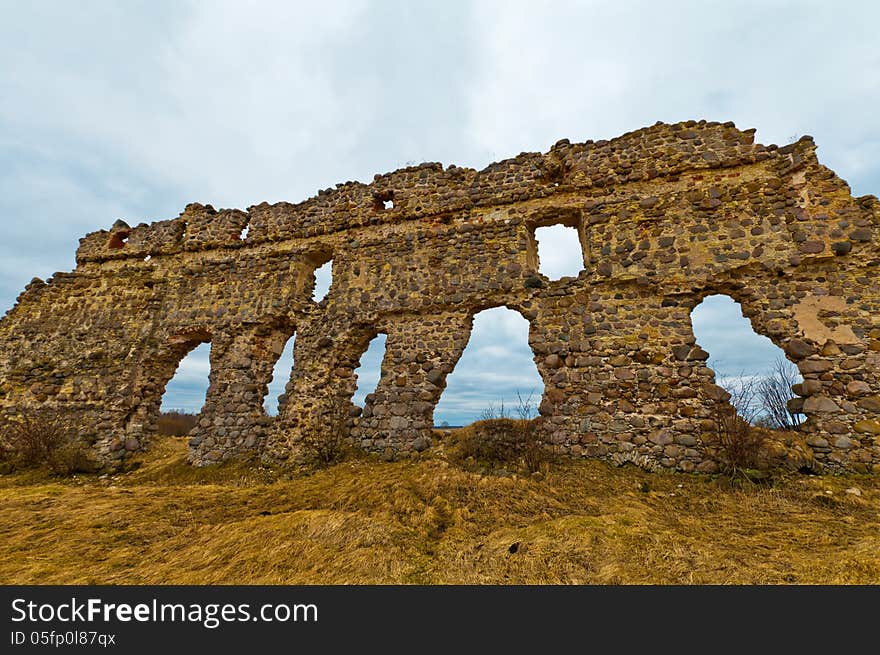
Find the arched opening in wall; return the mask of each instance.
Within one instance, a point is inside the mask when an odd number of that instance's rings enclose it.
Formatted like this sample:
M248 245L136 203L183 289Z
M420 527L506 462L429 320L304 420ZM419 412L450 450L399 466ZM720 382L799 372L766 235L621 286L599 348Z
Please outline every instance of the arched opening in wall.
M358 367L355 371L356 381L356 389L352 399L353 403L361 408L365 406L367 396L375 391L381 378L381 367L385 355L387 334L379 333L370 341L366 350L360 358Z
M180 361L174 374L166 385L162 398L158 423L159 434L177 436L184 436L197 424L200 413L205 403L209 383L210 367L210 343L204 342L194 347Z
M717 384L731 394L731 401L740 416L751 423L774 429L793 429L803 421L803 415L790 412L787 407L787 401L794 396L792 385L803 382L798 369L770 339L755 332L749 320L743 314L741 306L728 295L709 295L691 313L693 330L697 343L709 356L706 365L714 371Z
M579 229L575 226L559 223L551 225L534 228L533 235L536 250L535 254L537 266L540 273L552 280L556 280L566 277L577 277L584 268L586 261L584 247Z
M273 368L273 374L268 386L268 391L264 403L264 410L271 416L277 416L287 401L289 390L288 386L291 382L294 362L295 333L285 343L278 359Z
M434 411L434 423L439 427L454 427L467 425L476 421L495 418L535 418L544 390L544 384L535 364L532 351L528 343L529 323L519 312L502 306L482 311L475 315L468 343L454 370L446 379L446 386Z
M313 295L313 300L318 303L328 295L332 282L332 259L329 259L315 269L314 273L315 281Z

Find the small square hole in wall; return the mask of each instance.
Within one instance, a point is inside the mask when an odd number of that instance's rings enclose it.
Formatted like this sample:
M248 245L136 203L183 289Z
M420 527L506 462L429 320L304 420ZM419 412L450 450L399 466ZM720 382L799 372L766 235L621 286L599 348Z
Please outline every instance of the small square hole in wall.
M143 261L145 262L149 262L152 258L151 255L146 255L148 256L145 256Z
M394 190L385 190L383 191L378 191L373 193L373 211L380 211L389 210L394 208Z
M584 268L584 257L578 232L576 228L558 224L550 226L535 228L534 235L538 251L539 272L552 280L557 280L563 277L577 277Z

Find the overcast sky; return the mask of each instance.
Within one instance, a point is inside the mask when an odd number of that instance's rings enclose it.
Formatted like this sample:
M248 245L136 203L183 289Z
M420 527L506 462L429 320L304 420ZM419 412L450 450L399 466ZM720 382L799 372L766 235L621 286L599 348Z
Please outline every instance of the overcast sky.
M608 138L662 120L733 120L741 128L755 127L759 142L784 144L806 133L815 136L821 160L851 184L855 194L880 193L880 3L872 2L487 2L159 2L31 2L0 0L0 306L6 310L30 278L73 269L78 237L123 218L131 224L174 217L191 201L241 208L264 201L298 201L342 180L371 181L373 174L428 160L475 167L525 151L545 151L556 141ZM473 419L482 407L540 386L525 340L525 323L498 310L477 319L477 330L444 395L436 418L455 424ZM699 340L729 372L763 368L775 355L732 329L738 308L714 301L695 319ZM170 389L164 406L197 409L205 392L191 381L207 377L205 356L180 367L188 386ZM274 404L291 366L282 360L269 400ZM567 257L546 254L546 264L564 266ZM379 358L371 354L364 363L375 372Z

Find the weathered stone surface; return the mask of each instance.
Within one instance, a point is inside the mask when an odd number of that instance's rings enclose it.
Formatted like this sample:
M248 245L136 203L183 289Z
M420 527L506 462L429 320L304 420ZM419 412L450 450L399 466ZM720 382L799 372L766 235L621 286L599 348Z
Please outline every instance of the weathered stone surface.
M829 444L827 440L821 436L815 435L808 435L805 440L808 445L814 448L828 448Z
M0 413L47 412L66 417L109 469L151 444L163 390L184 355L200 343L211 343L210 387L204 410L189 442L192 463L207 464L252 451L274 462L297 458L303 435L331 430L387 459L410 455L431 442L434 408L468 341L475 313L488 307L508 306L529 320L529 343L545 388L535 429L559 454L623 458L649 468L713 471L717 466L706 443L715 410L726 401L691 330L690 311L705 296L718 292L735 298L756 330L784 348L806 378L799 388L816 459L828 469L870 470L880 464L878 450L856 443L856 428L880 419L880 291L877 282L879 203L872 197L852 198L845 183L819 163L810 137L780 149L754 143L753 131L719 123L689 121L673 125L660 124L605 141L557 144L547 153L525 153L479 170L427 163L322 191L304 202L255 205L245 211L190 204L178 218L133 226L121 221L85 236L79 244L76 270L29 283L0 324ZM540 272L535 229L557 223L576 228L585 264L579 276L552 281ZM387 334L381 379L361 409L352 403L358 361L373 337ZM295 332L294 367L276 418L265 415L263 403L276 361ZM333 283L326 299L313 302L314 270L332 258Z
M860 381L852 381L847 384L846 389L847 394L851 396L858 396L870 394L872 390L870 386L866 382Z
M800 372L804 374L816 373L820 373L831 370L834 366L833 362L826 359L810 359L801 361L798 365Z
M838 436L834 441L834 447L838 449L847 450L859 444L852 439L845 436Z
M659 445L663 446L672 443L674 439L673 435L669 431L663 430L659 430L652 433L648 436L648 440L653 443Z
M678 345L673 347L672 351L674 355L677 360L686 360L688 356L692 349L690 345L684 344L686 345Z
M848 241L841 242L836 242L832 244L832 248L835 254L839 256L848 254L852 249L852 244Z
M854 430L859 433L866 433L876 435L880 435L880 421L874 420L863 420L855 423L854 426Z
M841 410L839 406L830 398L821 396L812 396L805 399L803 405L803 413L809 413L818 412L823 413L840 412Z
M826 421L823 426L826 431L831 434L845 434L849 432L849 426L845 422L841 421Z
M631 369L623 368L619 368L614 371L615 377L622 380L630 380L635 379L635 373Z
M726 402L730 400L731 396L730 392L719 386L714 384L704 386L703 390L706 396L707 397L714 401L721 402Z
M795 394L805 397L817 394L821 392L823 388L823 384L820 380L812 379L806 379L802 383L793 385L792 389Z
M822 252L825 248L825 243L822 241L815 240L813 241L807 241L799 245L799 249L801 252L814 254Z
M811 345L799 339L792 339L786 346L786 351L789 356L796 360L803 359L815 353L816 349Z
M688 360L697 361L704 361L708 360L710 356L708 352L699 347L694 347L689 353L687 357Z

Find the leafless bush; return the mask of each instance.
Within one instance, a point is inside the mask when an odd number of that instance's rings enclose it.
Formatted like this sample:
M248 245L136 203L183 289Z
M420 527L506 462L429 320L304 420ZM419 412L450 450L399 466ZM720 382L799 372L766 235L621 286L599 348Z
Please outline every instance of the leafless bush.
M46 467L55 474L68 475L78 472L94 472L98 467L71 429L55 414L24 413L15 417L6 417L0 427L0 458L8 467L25 469Z
M100 467L85 447L74 439L70 438L60 445L50 456L48 462L49 469L55 474L65 476L77 473L95 473Z
M521 392L517 389L517 406L515 409L516 414L520 420L530 420L536 416L537 412L537 407L534 399L534 388L529 393L527 397L523 398Z
M346 415L335 411L333 417L322 420L312 420L308 425L303 427L299 444L307 460L320 466L328 466L342 460L346 453L347 448L347 422Z
M728 393L727 403L735 409L735 414L748 424L753 424L761 414L761 401L758 391L761 379L741 373L737 376L729 376L721 374L716 376L716 383Z
M731 476L745 475L747 470L757 468L759 464L759 454L766 440L765 435L753 425L760 415L761 406L759 392L760 380L744 375L730 378L721 376L716 381L726 392L725 397L721 397L714 405L712 417L715 429L714 444L722 471Z
M48 461L52 453L64 444L68 440L66 428L55 415L39 415L26 413L16 417L10 417L4 421L3 430L4 451L19 466L24 468L42 465Z
M500 468L512 465L532 471L537 469L544 460L541 444L537 440L534 422L505 418L497 418L478 421L453 433L447 451L453 460L463 464L477 463Z
M331 431L312 429L303 434L301 444L308 458L319 465L328 466L341 460L344 452L345 440L339 433Z
M539 470L548 457L547 451L539 437L535 418L537 411L533 389L526 397L517 389L517 404L511 409L501 400L497 406L492 403L481 413L480 420L453 433L448 451L453 460L463 464L470 463L501 467L515 466L520 469L531 472Z
M788 409L788 401L795 396L791 388L799 381L799 374L795 366L783 357L779 357L773 364L769 372L758 381L756 392L758 403L761 411L760 422L769 428L784 430L794 430L801 422L800 414L795 414Z
M488 406L482 410L479 421L489 421L503 419L511 419L511 413L509 409L505 407L504 399L502 399L499 406L495 406L491 401Z
M767 441L767 434L762 428L777 430L793 430L801 423L800 415L790 412L787 405L788 400L793 397L792 386L799 381L798 371L787 359L779 357L764 376L750 376L743 374L734 377L719 375L716 383L729 394L728 402L721 401L716 404L713 414L717 450L724 471L735 476L747 470L758 468L761 459L759 455Z
M480 413L480 420L483 421L501 419L511 419L515 416L522 420L531 420L537 414L537 408L534 398L534 390L533 388L525 398L519 390L516 391L517 401L516 405L512 410L506 406L503 397L497 407L492 402Z
M532 472L537 472L548 459L548 453L544 446L543 442L538 438L537 426L534 420L528 419L521 419L520 456L520 461L525 470Z

